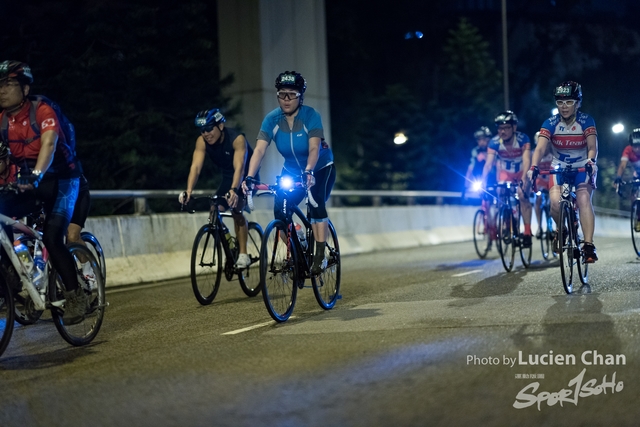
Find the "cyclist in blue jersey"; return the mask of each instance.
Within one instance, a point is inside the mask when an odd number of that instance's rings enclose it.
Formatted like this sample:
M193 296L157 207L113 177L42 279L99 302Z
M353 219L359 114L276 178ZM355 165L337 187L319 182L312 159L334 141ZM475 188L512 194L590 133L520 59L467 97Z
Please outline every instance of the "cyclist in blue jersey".
M318 275L326 263L324 256L326 239L328 232L328 214L325 205L335 182L336 174L332 152L324 140L324 133L320 114L314 109L303 104L306 82L302 75L294 71L285 71L276 78L275 84L279 107L267 114L262 123L243 187L248 191L254 177L259 168L268 147L273 140L278 151L284 158L284 164L281 175L305 176L307 185L318 206L310 208L310 219L316 244L311 272ZM276 218L280 218L281 212L279 205L282 201L276 200L274 212ZM301 201L305 194L301 191L297 204Z
M596 187L596 175L597 171L596 162L598 151L597 133L594 119L590 116L577 110L581 107L582 95L581 85L572 81L566 81L557 86L554 94L559 113L549 118L543 123L538 137L537 146L533 155L531 169L527 173L528 181L533 182L539 173L538 166L550 142L553 157L551 166L563 168L570 164L573 168L587 168L591 173L586 172L578 173L574 182L576 189L576 196L584 238L585 261L590 264L598 260L593 242L595 223L595 217L591 198L593 191ZM551 214L558 225L560 218L561 178L557 175L551 175L549 192L551 204ZM560 245L557 241L554 248L558 249Z

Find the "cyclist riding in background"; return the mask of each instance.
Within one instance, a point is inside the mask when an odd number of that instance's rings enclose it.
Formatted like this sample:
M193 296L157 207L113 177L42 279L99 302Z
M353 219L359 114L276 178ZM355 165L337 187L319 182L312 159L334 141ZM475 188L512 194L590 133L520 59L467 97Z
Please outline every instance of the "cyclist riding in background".
M275 84L279 107L267 114L263 121L257 139L256 147L249 166L248 176L243 186L247 188L251 186L251 179L257 171L270 143L274 141L278 152L285 158L281 175L306 176L306 183L313 197L317 203L317 207L310 206L310 219L316 244L311 272L316 275L320 273L326 264L324 256L326 240L328 233L328 214L325 206L336 178L336 173L333 161L333 153L324 141L324 134L320 114L314 109L303 104L306 82L302 75L294 71L285 71L276 78ZM276 200L274 207L275 217L281 219L280 200ZM304 197L304 191L299 191L299 200L291 199L297 205Z
M20 168L17 183L22 195L3 197L0 203L0 212L13 217L22 217L32 212L36 199L44 203L45 219L43 230L43 240L48 250L52 264L61 277L66 289L64 293L65 302L64 322L68 324L78 323L83 320L86 309L86 296L83 289L79 287L75 265L72 255L66 248L64 239L71 218L78 193L80 170L75 154L67 142L58 117L53 109L45 103L39 103L35 112L36 120L39 127L39 134L35 132L30 123L30 111L33 106L28 97L33 82L33 78L30 68L27 64L16 61L5 61L0 64L0 106L3 110L0 114L0 122L8 121L7 133L2 132L2 137L9 146L14 161Z
M5 143L0 141L0 185L4 185L18 181L17 180L18 168L11 160L10 156L11 154L10 150Z
M533 182L537 177L541 160L550 142L553 157L551 166L563 168L570 165L573 169L585 167L592 173L582 172L577 174L574 183L576 187L576 197L584 238L585 262L592 263L598 260L593 242L593 237L595 225L595 217L591 198L595 185L597 172L596 161L598 153L597 133L594 119L590 116L577 110L581 107L582 95L581 85L572 81L565 81L555 88L554 95L559 112L546 120L542 125L533 157L531 169L527 174L529 181ZM557 225L560 220L559 202L561 197L561 175L551 175L550 180L550 191L551 213ZM557 242L555 248L560 247Z
M550 170L553 158L553 155L549 145L546 150L538 165L539 170ZM550 182L549 175L538 175L535 182L535 189L538 191L546 190L547 192L550 188ZM541 207L542 197L536 196L534 209L538 224L540 225L542 205ZM534 138L534 142L538 140L540 132L536 132ZM540 237L542 232L541 228L539 226L537 237Z
M243 213L244 203L244 193L241 187L253 151L243 133L225 125L226 119L218 108L200 111L195 118L195 125L200 131L201 135L197 137L187 184L186 192L179 196L179 203L186 204L191 199L191 195L200 175L207 153L212 162L222 171L222 181L215 194L225 199L217 199L221 202L219 206L222 212L230 208L234 223L236 236L239 248L239 254L236 264L236 268L246 268L251 264L251 260L247 253L248 225Z
M471 188L476 181L481 179L487 156L487 148L492 135L490 130L487 126L483 126L473 133L477 144L471 151L471 156L469 166L468 166L465 178L465 189ZM495 178L495 168L492 168L491 172L488 178L488 185L493 185Z
M620 184L622 181L622 176L628 164L632 166L634 173L633 178L640 178L640 128L636 128L629 134L629 143L623 150L620 162L614 184Z
M523 178L523 171L528 169L531 161L530 139L527 135L517 130L518 117L511 111L506 111L499 114L494 120L497 127L498 134L489 141L487 158L482 177L483 188L486 188L487 178L497 156L497 182L520 182ZM528 197L524 195L522 188L519 184L517 189L520 202L524 227L524 233L522 243L523 247L530 248L532 243L531 230L531 221L532 207Z

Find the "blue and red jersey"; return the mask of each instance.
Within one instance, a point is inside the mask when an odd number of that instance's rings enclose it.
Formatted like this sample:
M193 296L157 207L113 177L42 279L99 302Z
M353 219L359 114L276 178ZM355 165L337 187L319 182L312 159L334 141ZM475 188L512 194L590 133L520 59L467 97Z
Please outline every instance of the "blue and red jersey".
M544 122L540 130L540 135L550 139L553 158L552 165L563 167L570 165L575 168L583 167L588 160L588 156L587 137L591 135L597 135L594 118L582 112L577 112L575 121L569 125L562 121L562 117L558 114L552 116Z
M511 144L505 144L503 140L497 135L490 140L488 147L488 154L494 153L497 158L497 166L498 174L503 171L510 173L517 173L521 171L523 159L523 155L525 151L530 149L530 139L526 134L516 131L513 136Z

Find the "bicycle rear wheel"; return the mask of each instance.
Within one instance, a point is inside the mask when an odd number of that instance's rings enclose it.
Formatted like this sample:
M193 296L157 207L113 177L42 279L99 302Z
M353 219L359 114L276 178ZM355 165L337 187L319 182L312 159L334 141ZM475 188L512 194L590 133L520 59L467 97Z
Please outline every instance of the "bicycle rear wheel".
M103 276L103 280L106 285L106 263L105 259L104 252L100 243L96 237L91 233L87 231L83 231L81 234L81 239L85 242L87 247L92 253L98 262L100 267L100 272Z
M221 252L221 243L219 239L219 233L209 224L205 224L200 229L196 235L192 249L191 260L191 279L192 287L195 297L201 305L208 305L213 301L218 291L222 275L223 266Z
M573 234L573 228L571 210L567 203L561 203L561 208L560 225L558 228L559 255L563 285L565 292L570 295L573 291L573 273L576 262L575 253L575 242Z
M498 225L498 245L501 258L504 267L507 272L511 271L513 267L515 258L514 231L514 224L512 211L509 206L500 207Z
M263 232L261 226L254 222L249 222L248 227L247 252L251 260L251 264L246 268L238 272L240 285L243 291L247 296L252 297L256 296L260 291L260 271L259 267L260 263L260 250L262 242Z
M635 200L632 205L631 212L631 231L633 246L637 256L640 257L640 220L638 216L640 215L640 200Z
M328 310L334 307L336 302L340 297L341 268L340 251L337 234L332 223L329 221L328 225L329 231L326 242L325 249L325 257L327 261L327 265L318 276L311 276L312 285L316 299L319 304L323 309Z
M65 324L63 319L64 309L64 294L65 287L60 277L53 268L49 279L49 297L52 305L51 312L56 329L67 342L75 346L87 345L95 338L101 327L106 306L105 285L101 274L95 275L95 284L85 279L82 273L82 260L87 260L94 271L100 271L100 266L90 250L80 244L72 244L67 247L73 257L78 277L78 284L84 291L87 298L87 306L84 320L76 324L71 325Z
M13 295L10 287L2 276L0 278L0 356L5 351L11 338L14 327L14 323L15 311Z
M477 253L480 259L484 259L486 256L489 249L490 239L489 232L486 227L487 223L487 216L486 212L482 209L478 209L474 215L473 228L473 234L474 246Z
M297 253L293 244L287 236L287 226L282 220L272 220L266 228L263 237L260 255L260 281L262 285L262 295L267 310L272 318L278 322L285 322L291 315L295 305L298 290L297 281L299 277Z

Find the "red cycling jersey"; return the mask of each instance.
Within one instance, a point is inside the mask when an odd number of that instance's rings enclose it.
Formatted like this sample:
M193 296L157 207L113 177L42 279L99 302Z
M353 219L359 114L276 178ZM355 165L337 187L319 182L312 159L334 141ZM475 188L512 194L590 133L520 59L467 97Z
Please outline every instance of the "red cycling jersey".
M640 155L636 153L631 145L627 145L622 153L621 160L623 161L627 161L629 165L631 165L634 170L634 175L639 177L640 173Z
M24 163L30 168L34 168L42 145L41 138L37 136L30 124L30 114L31 102L26 102L17 114L8 117L8 141L13 160L21 167ZM58 136L53 162L48 172L54 172L60 177L68 178L78 177L80 173L75 156L68 147L65 136L60 127L60 123L54 110L44 103L39 103L36 112L36 122L40 128L40 135L52 129ZM7 112L1 112L0 117L0 122L3 116Z

